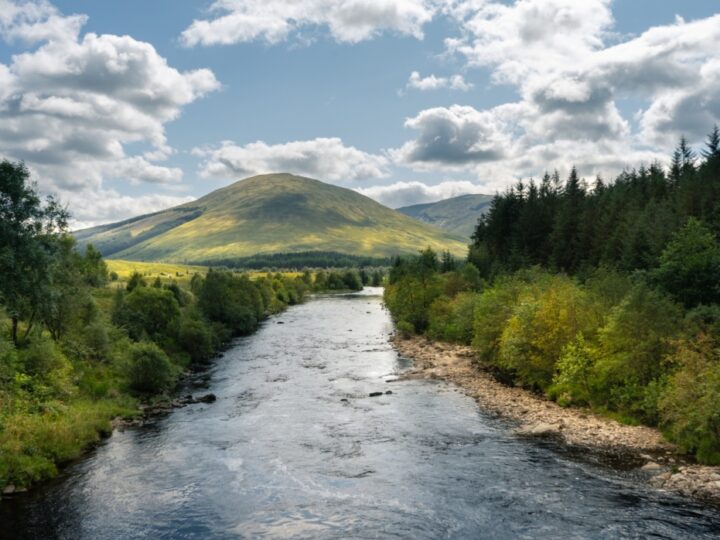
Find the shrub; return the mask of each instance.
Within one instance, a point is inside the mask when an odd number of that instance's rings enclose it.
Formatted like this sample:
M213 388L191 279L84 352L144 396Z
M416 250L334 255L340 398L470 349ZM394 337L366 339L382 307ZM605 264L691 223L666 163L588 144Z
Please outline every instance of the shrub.
M659 401L661 424L669 438L678 444L684 451L696 453L698 460L707 464L720 465L720 351L715 343L709 336L702 334L696 339L677 342L673 357L679 369L670 379Z
M129 380L131 388L137 392L150 394L161 392L170 388L175 378L175 370L168 357L158 346L150 342L142 342L133 345L130 351Z
M406 321L398 321L396 325L396 329L400 336L404 339L408 339L415 333L415 329L412 324Z
M208 360L211 356L214 350L214 337L211 328L202 320L195 318L186 317L180 322L178 333L178 345L189 354L192 361L197 362Z
M680 331L681 309L663 294L641 283L636 285L622 302L611 310L606 323L598 334L598 358L593 370L592 380L596 403L611 410L626 414L644 422L653 423L657 421L657 411L647 407L653 401L648 392L655 392L655 387L668 370L664 360L670 350L670 342Z
M516 373L520 382L544 390L548 389L555 373L555 366L565 347L569 343L580 333L590 334L597 328L598 322L592 319L588 296L576 283L566 276L554 276L550 277L541 275L538 279L524 287L501 335L498 353L498 361L501 366Z
M110 351L110 341L107 329L104 323L97 321L86 326L84 333L85 343L89 351L92 358L96 360L103 360L108 358Z
M170 326L176 321L180 314L179 307L172 292L163 289L144 287L137 287L125 297L114 315L114 321L127 329L131 338L138 340L146 335L154 339L160 338L167 335Z
M460 293L454 298L440 297L434 301L430 308L428 334L431 338L466 344L471 344L473 333L473 314L478 295L473 293Z

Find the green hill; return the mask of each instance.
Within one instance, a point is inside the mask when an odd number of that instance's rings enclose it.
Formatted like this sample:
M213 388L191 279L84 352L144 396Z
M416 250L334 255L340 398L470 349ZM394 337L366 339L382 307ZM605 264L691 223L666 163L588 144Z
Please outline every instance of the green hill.
M439 251L448 250L457 255L463 255L467 249L463 238L412 219L351 190L288 174L272 174L252 177L213 192L195 201L156 213L137 217L117 223L78 231L74 233L80 245L92 243L107 257L131 260L181 262L185 263L223 261L247 257L260 253L336 252L358 256L386 257L402 253L410 253L429 246Z
M452 234L469 239L473 233L478 219L487 211L494 196L479 194L469 194L443 200L433 203L420 204L398 208L399 212L426 223L441 227Z

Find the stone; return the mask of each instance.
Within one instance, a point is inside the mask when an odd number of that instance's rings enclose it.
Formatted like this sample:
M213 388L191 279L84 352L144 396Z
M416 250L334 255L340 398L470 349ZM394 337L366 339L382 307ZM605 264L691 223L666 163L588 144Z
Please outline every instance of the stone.
M641 467L641 470L646 471L656 471L661 469L662 468L660 464L656 463L657 462L650 461Z
M9 495L15 493L16 489L14 485L10 484L11 485L7 485L3 490L3 495Z
M390 390L389 390L384 393L387 395L393 394L394 393Z
M537 437L546 437L558 435L560 430L559 430L558 426L543 422L539 422L529 426L525 426L518 430L517 433L523 435Z
M369 393L369 397L373 397L382 396L383 394L383 392L379 391L381 392L373 392Z
M198 400L195 401L202 403L211 403L215 402L217 398L214 394L210 393L196 399Z

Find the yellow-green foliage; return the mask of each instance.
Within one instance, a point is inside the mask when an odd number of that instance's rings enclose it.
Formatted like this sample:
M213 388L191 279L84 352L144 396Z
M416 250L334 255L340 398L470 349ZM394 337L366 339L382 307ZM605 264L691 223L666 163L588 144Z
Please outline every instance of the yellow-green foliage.
M106 260L109 272L115 272L118 276L118 282L124 286L124 282L127 282L131 275L136 272L145 277L146 281L151 282L158 277L164 282L176 281L179 283L189 282L193 275L197 274L204 275L207 273L207 267L201 266L186 265L154 262L143 262L115 259Z
M704 334L692 340L682 340L676 343L673 359L678 369L671 378L666 391L660 400L659 404L662 423L671 439L676 440L687 452L696 452L699 459L706 463L720 465L720 350L715 340Z
M433 338L464 343L471 341L481 364L507 380L540 390L563 405L587 405L622 422L661 425L670 439L705 463L720 464L720 347L714 338L720 329L720 306L701 306L683 315L682 307L641 279L634 282L626 276L601 268L583 283L570 277L533 269L498 278L481 292L457 291L458 272L417 274L416 263L394 267L384 300L395 318L400 333L420 332ZM429 321L428 326L413 325L410 321Z
M571 279L565 276L541 276L535 281L526 283L519 293L511 315L507 321L500 337L498 353L498 362L500 366L517 374L519 381L544 390L548 388L555 373L555 364L560 357L564 347L580 333L588 335L597 329L600 321L595 316L587 294Z

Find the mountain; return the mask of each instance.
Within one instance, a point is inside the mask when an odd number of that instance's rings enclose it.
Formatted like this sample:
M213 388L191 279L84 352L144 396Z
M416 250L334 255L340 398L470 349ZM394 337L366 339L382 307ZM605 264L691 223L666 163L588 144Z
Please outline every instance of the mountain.
M479 194L468 194L443 200L433 203L420 204L398 208L397 211L418 220L444 229L452 234L468 239L472 236L478 219L488 210L494 196Z
M166 210L111 224L74 232L80 246L90 242L107 257L143 261L196 262L229 261L262 253L334 252L359 256L386 257L402 253L413 253L428 246L438 251L448 250L457 255L463 255L467 249L463 238L412 219L354 191L307 178L286 174L269 174L244 179L189 203Z

